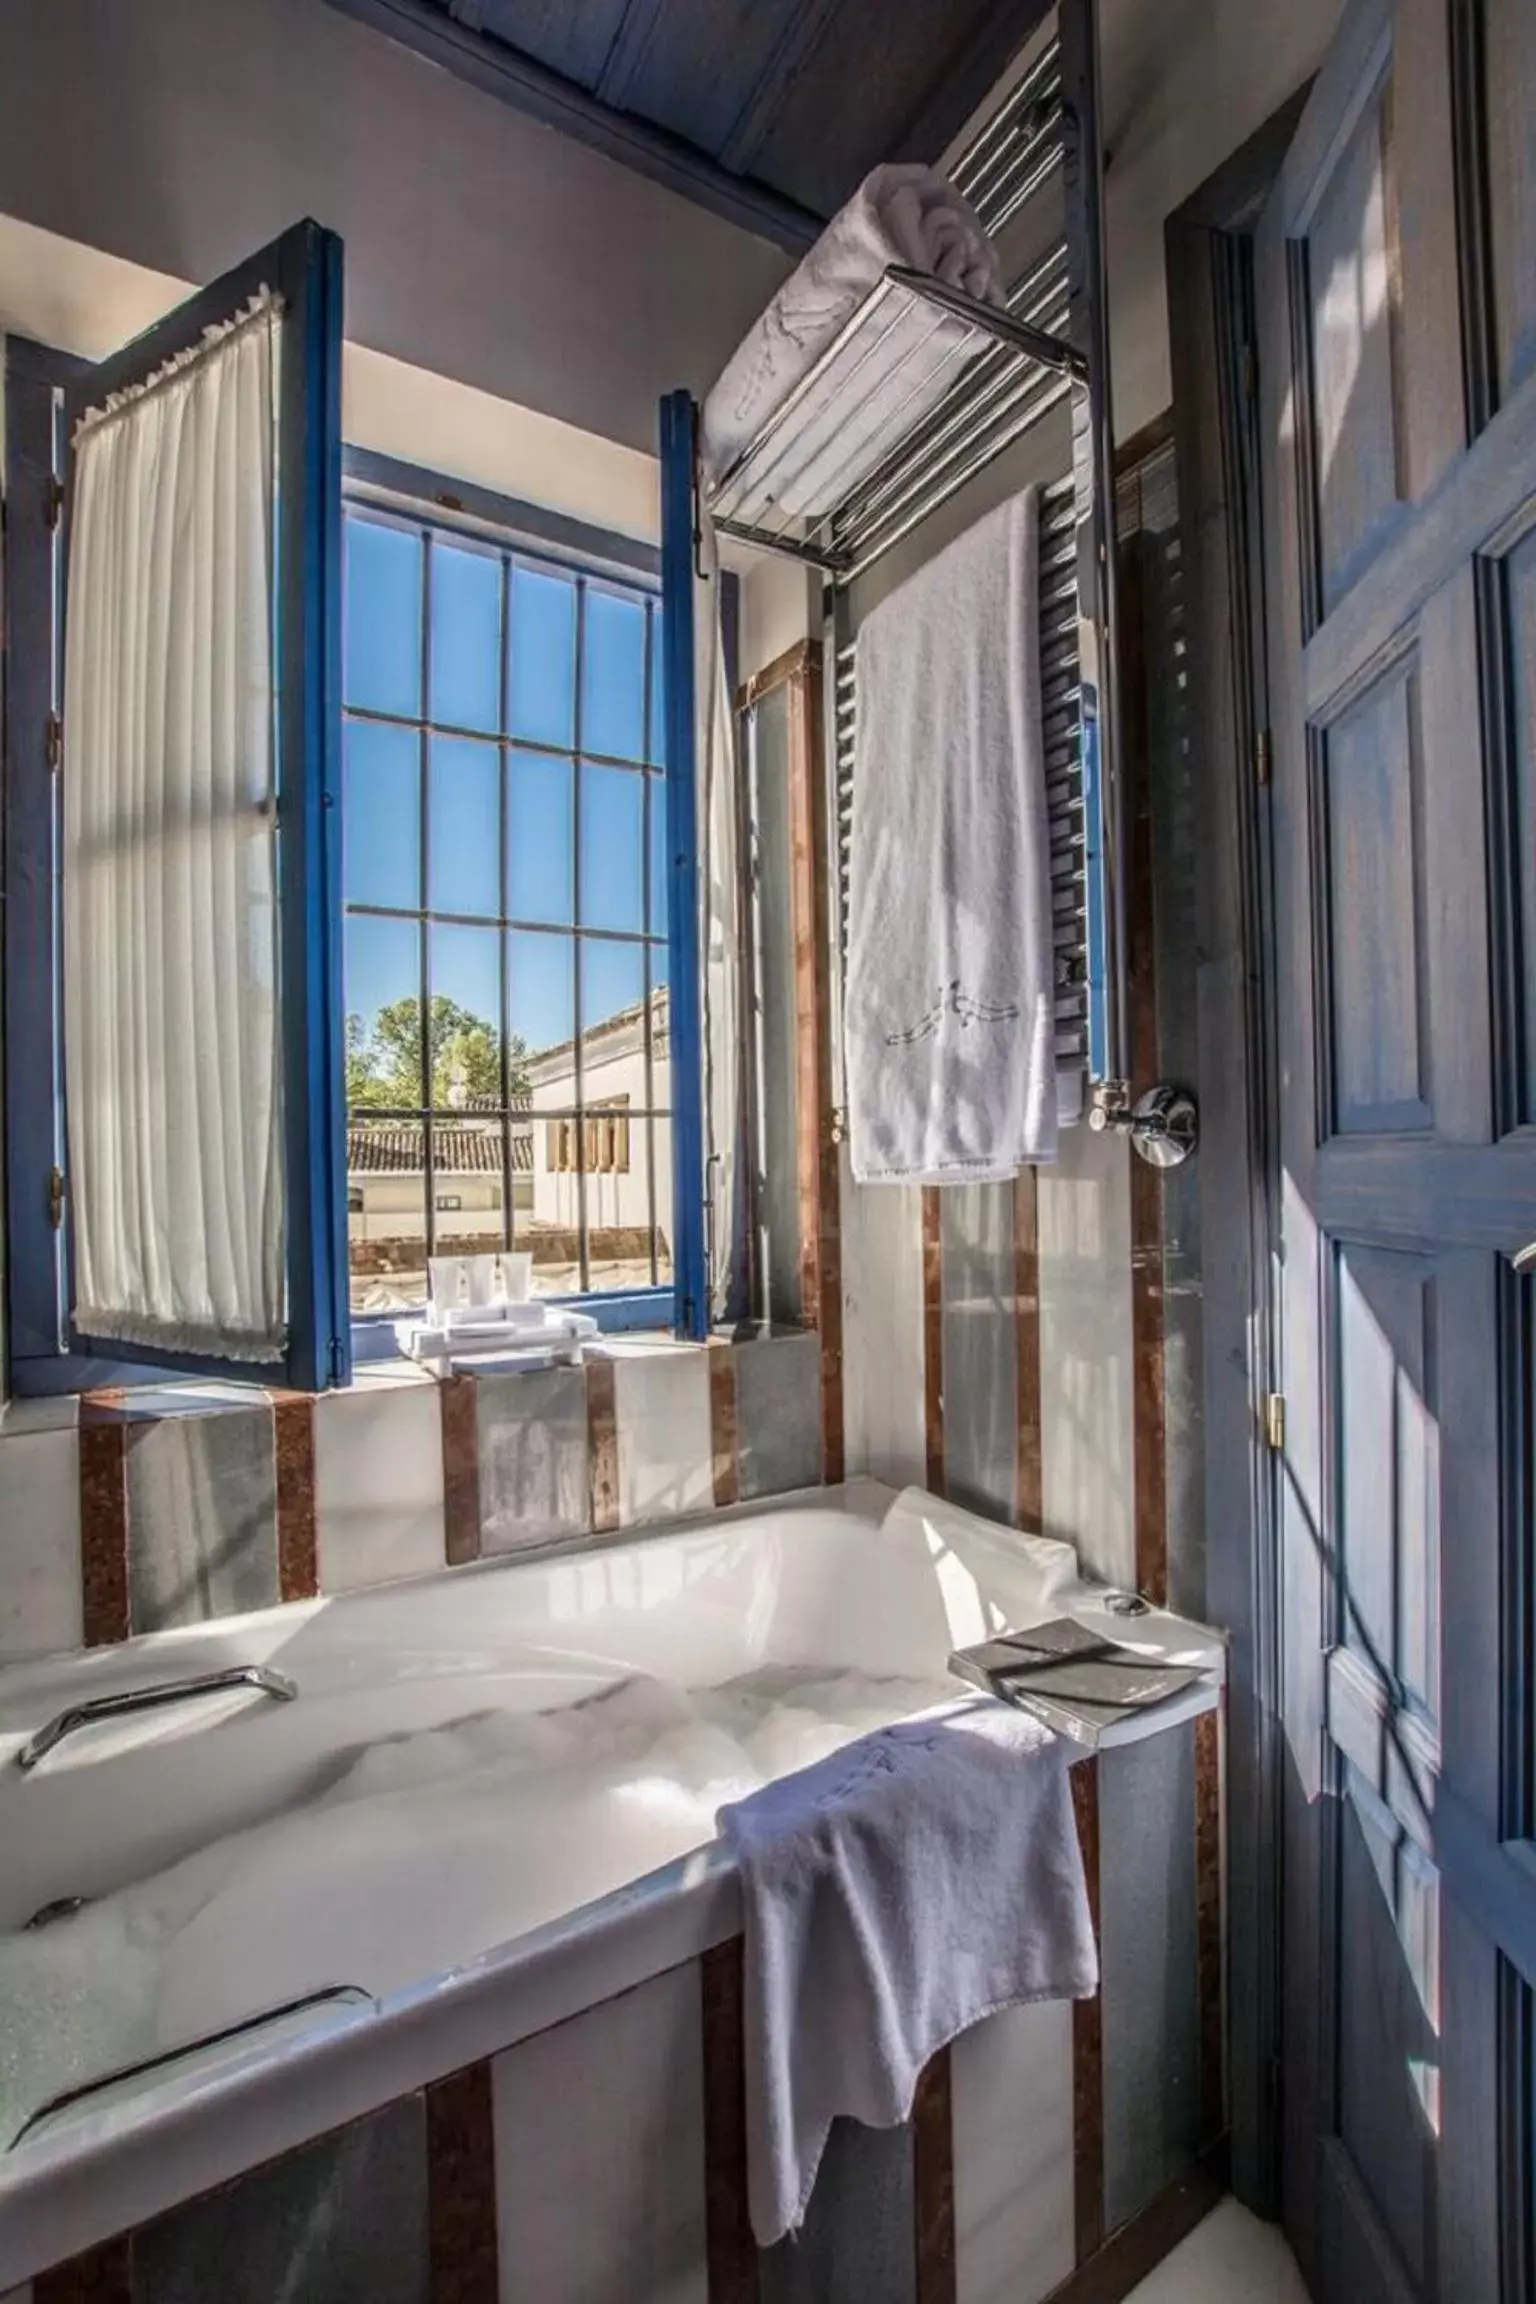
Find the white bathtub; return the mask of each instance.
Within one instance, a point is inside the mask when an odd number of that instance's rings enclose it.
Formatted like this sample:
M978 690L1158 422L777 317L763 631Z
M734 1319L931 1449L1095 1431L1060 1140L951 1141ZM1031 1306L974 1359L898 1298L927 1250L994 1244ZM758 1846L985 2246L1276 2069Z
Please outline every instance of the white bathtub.
M1173 1617L1107 1618L1081 1585L1064 1591L1061 1554L956 1515L911 1513L884 1527L891 1492L861 1483L558 1557L503 1563L168 1634L0 1674L0 2227L0 2292L43 2265L336 2124L693 1956L740 1925L734 1878L712 1831L717 1804L873 1726L954 1696L945 1661L955 1643L1070 1606L1151 1650L1202 1663L1211 1677L1163 1719L1215 1702L1220 1646ZM67 1707L234 1664L272 1665L294 1682L296 1699L220 1695L78 1730L26 1772L16 1753ZM36 2118L65 2091L170 2054L177 2060ZM45 1907L79 1897L85 1909L28 1932L24 1924ZM307 2001L298 2011L221 2042L232 2026Z

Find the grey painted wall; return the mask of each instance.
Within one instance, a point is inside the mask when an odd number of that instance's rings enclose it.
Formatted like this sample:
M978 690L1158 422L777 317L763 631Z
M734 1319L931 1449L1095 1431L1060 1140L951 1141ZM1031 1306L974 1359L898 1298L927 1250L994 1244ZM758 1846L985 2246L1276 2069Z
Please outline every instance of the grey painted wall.
M636 447L654 447L657 396L674 385L705 389L789 265L783 252L546 129L310 0L8 0L0 11L0 211L178 278L205 281L306 213L342 234L347 248L347 335L357 342Z

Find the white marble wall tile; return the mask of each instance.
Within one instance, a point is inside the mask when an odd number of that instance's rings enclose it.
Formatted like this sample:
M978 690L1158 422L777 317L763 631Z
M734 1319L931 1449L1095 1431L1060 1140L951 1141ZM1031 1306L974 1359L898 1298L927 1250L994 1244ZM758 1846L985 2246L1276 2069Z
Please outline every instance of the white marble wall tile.
M615 1412L617 1432L620 1523L625 1526L711 1510L714 1496L713 1459L707 1354L701 1349L673 1350L615 1356Z
M951 2051L957 2304L1036 2304L1072 2272L1075 2257L1072 2014L1070 2002L1048 2002L1004 2011L963 2034Z
M1038 1211L1043 1517L1045 1533L1075 1543L1084 1567L1118 1586L1135 1584L1131 1270L1128 1144L1078 1125L1063 1132L1058 1163L1039 1170Z
M475 1386L482 1553L497 1553L585 1534L589 1524L588 1420L584 1370L579 1367L480 1375Z
M844 1386L847 1474L864 1474L901 1487L925 1477L922 1224L920 1189L906 1186L858 1186L853 1183L844 1148L841 1166L842 1267L844 1306Z
M0 1663L79 1646L84 1635L79 1515L79 1465L77 1432L72 1428L25 1430L0 1438Z
M740 1492L743 1500L780 1494L820 1483L822 1476L821 1384L821 1343L818 1335L808 1332L750 1342L739 1347L734 1355Z
M436 1384L386 1386L325 1394L315 1404L315 1446L318 1562L321 1592L331 1592L440 1569L445 1565L444 1496L440 1407Z
M968 1508L1008 1523L1017 1518L1018 1374L1013 1198L1011 1182L946 1187L941 1198L942 1256L944 1449L946 1495Z
M707 2304L702 2023L699 1966L690 1962L498 2055L492 2065L502 2304Z

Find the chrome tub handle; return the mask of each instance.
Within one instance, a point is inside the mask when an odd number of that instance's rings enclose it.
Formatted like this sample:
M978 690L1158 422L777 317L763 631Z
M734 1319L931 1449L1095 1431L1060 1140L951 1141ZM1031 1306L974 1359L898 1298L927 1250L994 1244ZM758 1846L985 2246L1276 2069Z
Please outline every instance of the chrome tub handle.
M242 1665L84 1701L60 1712L16 1751L16 1763L23 1772L31 1771L67 1737L82 1728L104 1720L123 1717L200 1696L246 1686L282 1702L292 1701L299 1693L294 1681L270 1666Z
M376 2007L375 1996L357 1984L333 1984L235 2021L203 2037L114 2070L54 2095L28 2116L3 2149L12 2151L40 2126L59 2113L72 2108L105 2090L164 2071L207 2049L233 2043L288 2018L328 2006Z

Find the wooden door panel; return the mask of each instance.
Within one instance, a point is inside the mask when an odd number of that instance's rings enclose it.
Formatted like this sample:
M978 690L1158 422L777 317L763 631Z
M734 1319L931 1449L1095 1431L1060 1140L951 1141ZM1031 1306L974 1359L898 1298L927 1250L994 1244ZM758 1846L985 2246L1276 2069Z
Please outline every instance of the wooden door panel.
M1439 1432L1434 1355L1437 1274L1431 1257L1346 1242L1338 1248L1334 1297L1339 1524L1337 1547L1342 1601L1341 1644L1433 1733L1439 1711Z
M1485 100L1490 188L1490 261L1499 400L1503 401L1536 370L1536 13L1522 0L1490 0L1484 12Z
M1332 610L1395 519L1403 491L1398 406L1400 355L1394 321L1395 201L1392 192L1392 81L1388 59L1383 55L1376 84L1366 90L1351 132L1313 188L1305 236L1292 242L1301 257L1299 290L1311 366L1311 408L1304 414L1313 484L1317 564L1323 614Z
M1483 589L1494 623L1493 645L1484 649L1496 661L1502 653L1507 669L1509 711L1503 727L1494 727L1490 771L1497 782L1496 800L1505 847L1505 889L1498 915L1502 945L1497 972L1510 1009L1504 1034L1506 1069L1501 1115L1506 1125L1536 1123L1536 504L1526 506L1531 523L1502 556L1490 559Z
M1334 2130L1417 2295L1431 2286L1435 2259L1436 2135L1439 2125L1439 1884L1433 1865L1352 1771L1337 1805L1338 2050Z
M1431 1125L1420 908L1423 881L1421 700L1416 653L1400 655L1331 725L1314 731L1312 800L1314 905L1317 913L1317 1007L1320 1122L1324 1135L1424 1129Z
M1536 1476L1536 1280L1515 1280L1508 1259L1536 1235L1536 367L1522 349L1531 254L1529 0L1350 0L1256 239L1274 770L1271 803L1280 1074L1280 1338L1287 1417L1279 1490L1285 1774L1285 2205L1305 2268L1324 2304L1531 2304L1509 2272L1504 2232L1531 2213L1512 2092L1531 2088L1528 1997L1536 1969L1536 1770L1533 1684L1531 1512ZM1481 297L1498 299L1505 365L1492 421L1473 353ZM1475 58L1523 82L1519 111L1480 122Z

